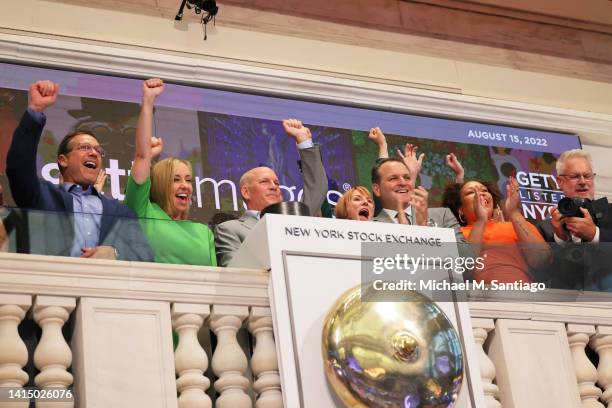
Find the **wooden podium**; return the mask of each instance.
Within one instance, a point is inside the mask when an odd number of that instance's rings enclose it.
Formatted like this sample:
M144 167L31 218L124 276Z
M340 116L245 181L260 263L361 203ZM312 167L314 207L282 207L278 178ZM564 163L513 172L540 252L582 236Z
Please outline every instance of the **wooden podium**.
M342 406L327 383L324 371L321 344L323 321L330 308L345 291L361 283L363 262L362 243L366 241L397 241L398 237L421 237L449 243L455 242L454 232L450 229L307 217L285 216L268 214L259 222L238 251L230 265L236 267L263 268L271 271L269 291L274 323L274 329L285 407L312 408ZM465 302L437 302L456 329L462 342L464 359L464 378L457 408L479 408L485 406L477 353L471 327L468 306ZM456 245L452 245L452 250L457 256Z

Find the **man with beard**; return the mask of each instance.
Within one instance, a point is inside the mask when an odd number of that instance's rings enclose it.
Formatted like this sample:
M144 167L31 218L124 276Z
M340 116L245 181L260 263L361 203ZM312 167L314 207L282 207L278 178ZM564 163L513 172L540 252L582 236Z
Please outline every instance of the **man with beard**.
M554 243L555 257L553 265L541 278L551 286L559 288L594 290L612 290L612 275L605 273L611 259L609 242L612 242L612 212L606 198L594 200L595 190L595 174L593 170L591 157L589 153L579 149L574 149L562 153L556 164L557 175L556 180L565 197L551 212L551 218L540 223L539 231L546 241ZM568 210L573 210L573 214L568 214Z
M58 147L57 160L63 182L60 186L38 179L36 173L36 151L46 120L44 111L55 103L59 92L59 85L49 81L39 81L30 85L28 107L15 131L7 159L7 173L14 200L20 208L50 211L42 217L45 239L42 243L37 239L38 245L45 248L31 247L31 251L54 255L65 255L97 258L152 261L153 255L133 212L116 200L107 199L94 186L102 166L103 150L92 132L78 130L65 136Z
M239 182L240 193L247 206L247 210L239 219L224 222L218 225L215 230L215 245L217 253L217 261L220 266L227 266L242 243L260 219L260 212L270 205L279 203L283 201L279 181L275 171L268 167L256 167L243 174ZM288 136L294 139L299 151L304 179L304 187L303 202L308 206L311 216L319 211L327 193L327 177L322 162L319 146L313 144L310 130L299 121L294 119L283 120L284 129Z

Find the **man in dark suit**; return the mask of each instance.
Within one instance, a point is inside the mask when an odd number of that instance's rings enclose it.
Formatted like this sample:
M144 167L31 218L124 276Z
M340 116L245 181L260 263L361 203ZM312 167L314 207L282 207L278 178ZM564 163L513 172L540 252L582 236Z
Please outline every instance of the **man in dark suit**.
M30 235L32 252L51 254L113 259L152 261L153 255L134 213L116 200L105 198L94 186L102 165L103 150L93 133L78 131L68 134L59 145L57 159L63 183L60 187L47 181L39 180L36 173L36 151L46 120L44 110L55 103L59 92L59 86L51 81L38 81L30 86L28 107L14 133L7 159L7 173L14 200L21 208L44 211L29 212L30 231L35 231L39 222L44 233Z
M584 207L578 207L579 213L574 216L563 215L558 207L552 210L550 219L542 221L538 228L545 240L552 243L555 255L552 267L539 278L548 282L551 286L559 288L597 290L612 290L612 275L604 271L609 268L610 254L609 242L612 242L612 209L605 198L591 202L591 211ZM563 152L556 163L557 176L556 180L565 197L594 200L595 190L595 174L593 170L591 157L589 153L579 149ZM595 244L602 243L602 245L581 245L585 243Z
M258 167L248 171L242 175L239 184L241 195L247 206L247 210L239 219L224 222L218 225L215 230L215 245L217 253L217 261L220 266L227 266L242 243L260 219L260 212L266 207L283 201L280 189L280 184L275 172L269 167ZM303 201L309 209L311 215L315 215L320 210L321 206L327 195L327 177L322 162L319 146L312 143L312 136L310 130L299 121L294 119L290 119L283 122L284 129L288 136L294 139L299 151L304 179L304 186Z

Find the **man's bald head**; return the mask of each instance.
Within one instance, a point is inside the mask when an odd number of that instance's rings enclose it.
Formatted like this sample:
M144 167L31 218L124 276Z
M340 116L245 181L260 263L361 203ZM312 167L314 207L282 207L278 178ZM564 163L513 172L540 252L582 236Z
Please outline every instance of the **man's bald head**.
M239 183L241 195L246 203L249 210L260 211L272 204L278 203L282 201L282 196L278 179L274 170L268 167L256 167L245 172L240 179Z

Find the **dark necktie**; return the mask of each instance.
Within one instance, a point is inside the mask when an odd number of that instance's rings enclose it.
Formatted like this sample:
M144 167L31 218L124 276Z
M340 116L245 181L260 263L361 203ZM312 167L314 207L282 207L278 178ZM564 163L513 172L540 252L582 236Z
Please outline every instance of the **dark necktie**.
M405 212L404 213L404 214L406 218L408 225L410 225L412 224L410 215ZM400 213L398 212L395 217L399 224L400 219L399 218Z

